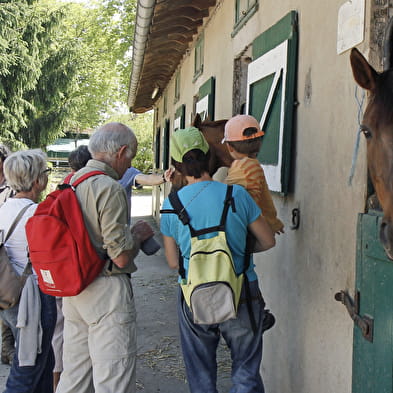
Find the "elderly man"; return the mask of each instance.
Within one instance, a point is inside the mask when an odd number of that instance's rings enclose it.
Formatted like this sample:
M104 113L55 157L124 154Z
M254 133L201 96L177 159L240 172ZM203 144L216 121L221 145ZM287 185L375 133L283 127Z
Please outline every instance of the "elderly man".
M135 392L136 330L136 316L130 276L136 269L133 261L139 250L141 242L152 236L153 230L146 222L140 221L130 228L128 222L126 193L118 181L130 166L137 149L137 140L131 129L121 123L109 123L98 129L90 139L89 148L92 158L85 167L75 173L71 181L75 181L85 173L96 170L103 171L106 175L94 176L84 181L77 187L76 192L91 240L97 251L104 258L110 258L102 273L85 289L79 295L63 298L64 328L64 352L63 356L64 368L57 390L58 393L71 393L105 392L128 393Z

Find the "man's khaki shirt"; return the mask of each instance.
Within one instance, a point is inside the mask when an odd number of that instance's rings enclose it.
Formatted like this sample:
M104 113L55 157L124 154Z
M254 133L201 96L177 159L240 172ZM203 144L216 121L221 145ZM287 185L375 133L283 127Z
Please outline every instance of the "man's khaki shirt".
M108 165L103 162L93 159L88 161L87 165L76 173L71 179L71 183L86 173L97 170L104 172L107 175L100 175L89 178L78 185L76 189L76 195L79 201L85 222L85 225L93 245L101 257L105 258L106 254L112 259L117 257L123 252L127 250L132 250L136 247L130 231L127 200L125 191L118 181L119 177L116 171ZM137 270L133 261L130 261L129 265L122 269L113 264L112 273L132 273ZM109 264L107 262L106 267L106 272Z

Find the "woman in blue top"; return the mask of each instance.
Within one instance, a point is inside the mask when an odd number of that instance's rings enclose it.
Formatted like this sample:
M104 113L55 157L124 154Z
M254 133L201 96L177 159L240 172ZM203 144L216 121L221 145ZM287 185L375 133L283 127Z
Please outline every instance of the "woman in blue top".
M262 324L264 316L264 302L259 289L252 260L246 274L250 284L253 311L256 323L256 331L252 328L243 290L236 318L214 325L194 324L191 311L184 301L180 287L179 290L178 311L181 342L189 386L191 393L216 393L217 366L216 361L216 350L221 334L231 351L232 363L232 384L231 393L264 393L262 378L259 371L262 357ZM199 129L191 128L176 131L171 137L170 148L173 166L187 179L187 185L178 191L178 195L190 217L193 228L197 230L217 225L220 221L227 185L212 180L208 172L209 154L209 146ZM229 209L225 229L228 244L231 250L237 273L241 273L243 269L247 230L253 233L257 241L254 251L267 250L275 245L274 235L263 217L259 208L243 187L234 185L233 194L236 210ZM161 218L161 231L163 235L166 257L170 268L178 268L178 246L184 258L184 266L187 273L191 242L189 228L181 223L176 214L163 214ZM170 201L166 198L162 209L172 209Z

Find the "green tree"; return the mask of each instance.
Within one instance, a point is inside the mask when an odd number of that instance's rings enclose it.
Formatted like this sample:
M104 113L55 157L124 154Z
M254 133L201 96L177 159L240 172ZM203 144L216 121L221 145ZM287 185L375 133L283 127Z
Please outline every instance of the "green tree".
M15 138L19 129L26 125L26 110L31 109L33 105L25 97L26 93L33 90L41 73L41 64L40 51L41 41L45 39L45 29L55 21L48 19L43 20L35 13L34 1L24 1L1 1L0 6L0 120L1 128L0 135L2 139L11 140Z
M0 120L2 127L0 134L0 140L16 140L31 147L43 147L68 131L79 131L97 126L105 120L105 114L122 102L126 102L129 71L129 51L133 34L135 13L135 0L111 0L91 1L86 5L49 0L12 1L6 2L0 0Z

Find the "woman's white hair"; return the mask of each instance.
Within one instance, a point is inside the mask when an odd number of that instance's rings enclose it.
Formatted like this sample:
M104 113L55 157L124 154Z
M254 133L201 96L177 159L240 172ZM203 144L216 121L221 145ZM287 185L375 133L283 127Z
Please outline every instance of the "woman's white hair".
M26 192L31 191L34 182L38 180L41 185L45 184L46 178L45 174L46 164L46 155L41 149L34 149L32 150L18 151L9 155L4 162L4 166L3 168L5 177L11 188L18 192Z
M137 148L137 140L132 130L124 124L113 122L104 125L97 129L94 134L90 138L88 148L93 158L97 158L97 156L104 156L108 162L111 162L114 156L122 146L128 146L130 159L135 156Z

